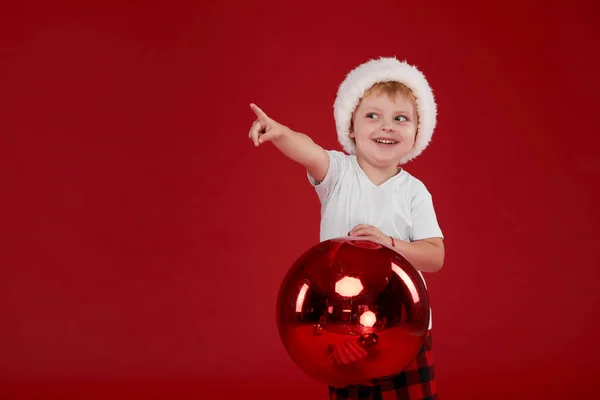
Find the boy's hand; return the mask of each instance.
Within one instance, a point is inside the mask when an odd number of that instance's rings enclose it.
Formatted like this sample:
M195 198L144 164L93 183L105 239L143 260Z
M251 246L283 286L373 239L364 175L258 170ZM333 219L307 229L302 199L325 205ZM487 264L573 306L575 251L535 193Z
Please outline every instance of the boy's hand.
M377 227L363 224L359 224L352 229L348 234L348 236L353 236L364 237L369 239L376 240L380 242L392 246L392 241L390 237L382 233Z
M284 135L289 128L275 121L266 115L259 107L254 104L250 104L250 106L257 116L257 120L253 123L249 133L249 137L253 142L257 146L267 141L272 141Z

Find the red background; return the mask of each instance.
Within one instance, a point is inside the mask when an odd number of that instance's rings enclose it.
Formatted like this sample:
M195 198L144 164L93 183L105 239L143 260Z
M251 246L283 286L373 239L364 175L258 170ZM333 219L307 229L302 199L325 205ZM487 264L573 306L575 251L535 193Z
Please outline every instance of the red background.
M327 398L326 388L306 377L287 357L277 335L273 310L279 284L292 261L318 241L319 203L302 170L268 145L255 149L246 136L254 115L247 104L254 101L275 119L309 135L325 147L337 148L332 109L336 88L350 69L374 56L395 56L420 66L433 86L439 106L439 123L431 146L406 169L428 184L446 240L447 256L443 271L427 276L433 308L435 362L440 399L591 398L597 390L594 380L600 374L599 271L599 188L598 124L597 2L572 1L552 6L531 1L506 2L380 1L231 2L94 2L85 6L57 2L37 3L3 2L0 11L0 100L2 223L0 286L0 398L240 398L254 394L263 399Z

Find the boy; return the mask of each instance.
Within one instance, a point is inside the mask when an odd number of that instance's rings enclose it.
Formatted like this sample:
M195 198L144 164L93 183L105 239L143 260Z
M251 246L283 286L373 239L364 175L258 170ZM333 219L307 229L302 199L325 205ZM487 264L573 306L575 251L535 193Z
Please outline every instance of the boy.
M443 235L439 227L430 194L423 183L399 166L418 156L430 142L436 124L437 108L432 91L423 74L415 67L394 58L381 58L366 62L349 73L338 89L334 110L338 140L347 154L337 151L323 149L305 134L296 132L272 119L254 104L250 105L257 117L250 130L249 136L256 146L269 141L288 157L306 168L309 182L314 186L321 203L320 241L343 236L359 236L384 243L397 249L419 272L437 272L442 268L444 257ZM330 399L437 399L431 352L431 318L425 344L413 362L396 376L371 386L360 386L348 388L329 388Z

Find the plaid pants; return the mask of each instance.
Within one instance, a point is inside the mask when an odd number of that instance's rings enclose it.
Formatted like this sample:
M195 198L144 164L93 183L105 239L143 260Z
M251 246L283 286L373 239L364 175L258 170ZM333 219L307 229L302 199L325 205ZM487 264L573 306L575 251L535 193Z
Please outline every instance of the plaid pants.
M339 400L343 399L364 400L437 400L434 368L433 364L431 331L429 331L425 338L425 342L421 349L415 358L402 372L395 376L377 383L375 386L359 386L343 388L339 388L329 387L329 396L330 400Z

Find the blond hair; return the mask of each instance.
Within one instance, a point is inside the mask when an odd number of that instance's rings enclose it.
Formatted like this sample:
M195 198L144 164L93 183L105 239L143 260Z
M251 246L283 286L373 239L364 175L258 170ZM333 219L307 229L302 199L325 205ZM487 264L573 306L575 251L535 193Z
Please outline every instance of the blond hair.
M384 95L388 97L391 101L395 101L396 97L400 95L407 99L409 99L414 103L417 101L411 89L402 83L397 81L384 81L382 82L378 82L373 85L368 89L365 92L356 108L358 108L363 98L367 97L374 94ZM354 111L351 118L349 130L352 131L354 124Z
M401 95L408 99L409 98L413 101L417 100L416 99L411 89L402 83L395 81L388 81L384 82L380 82L376 83L364 92L363 98L376 93L386 95L389 99L393 101L398 96L396 95Z

